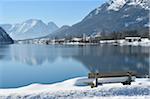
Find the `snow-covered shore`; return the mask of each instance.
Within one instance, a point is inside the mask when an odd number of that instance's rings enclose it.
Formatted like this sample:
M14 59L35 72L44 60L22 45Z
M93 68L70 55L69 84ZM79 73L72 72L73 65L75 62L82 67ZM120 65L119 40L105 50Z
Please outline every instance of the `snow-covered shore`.
M88 79L85 77L78 77L80 78L76 78L72 79L62 82L54 84L47 85L39 84L34 84L27 86L19 88L11 89L0 89L0 99L56 99L60 98L65 99L79 99L83 98L84 99L93 98L97 99L102 98L107 99L111 97L112 98L119 99L123 98L122 99L126 98L129 99L150 99L150 79L136 79L136 81L132 83L132 85L123 85L119 83L111 84L105 84L96 88L90 88L90 86L77 86L80 80L84 79Z
M135 41L129 42L124 39L116 40L106 40L100 41L100 44L110 44L124 46L124 45L137 46L148 46L149 48L150 44L150 40L148 38L144 38L142 39L140 40L142 41Z
M150 45L150 39L148 38L141 38L138 40L139 39L135 39L131 37L130 37L132 41L130 43L129 41L125 39L111 40L102 40L95 42L90 42L90 41L87 43L80 41L77 40L73 42L71 41L65 41L65 38L63 39L54 40L46 39L47 38L43 39L34 39L28 40L16 41L16 43L21 44L37 44L44 45L42 44L51 45L76 45L74 46L79 45L84 45L82 46L87 45L92 45L107 44L115 45L124 46L128 45L131 46L142 46L147 47L145 46L149 47ZM139 37L134 37L136 38L137 38ZM81 37L80 39L82 39Z

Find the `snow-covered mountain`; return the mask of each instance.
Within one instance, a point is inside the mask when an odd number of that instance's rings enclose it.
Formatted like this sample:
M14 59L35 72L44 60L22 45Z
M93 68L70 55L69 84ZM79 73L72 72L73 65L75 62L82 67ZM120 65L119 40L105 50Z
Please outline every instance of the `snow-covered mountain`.
M150 5L150 1L148 0L111 0L107 3L109 3L109 7L106 9L111 10L118 11L119 10L124 6L127 4L127 5L140 6L145 9L149 9Z
M109 33L116 32L128 31L132 30L136 30L140 33L141 31L148 32L148 28L150 27L149 15L150 9L150 0L109 0L89 13L82 21L76 24L60 33L61 32L56 33L55 31L55 36L57 33L57 36L62 35L64 36L70 34L70 36L75 36L84 35L82 34L90 35L101 32Z
M34 19L30 19L28 20L27 20L21 23L17 24L12 24L14 25L8 24L4 24L0 25L2 27L6 30L13 39L17 40L28 39L42 37L47 35L58 29L58 27L55 23L51 22L50 22L47 24L46 24L40 20Z
M13 41L9 36L4 30L4 28L3 30L0 26L0 44L7 44L5 43L9 44L7 43L13 43Z
M100 13L101 12L103 11L101 10L110 11L118 11L124 8L124 7L128 7L128 9L125 10L128 10L129 8L129 7L142 8L146 10L150 10L150 0L109 0L109 1L105 3L101 6L92 11L93 12L88 15L90 18L92 15L96 15Z

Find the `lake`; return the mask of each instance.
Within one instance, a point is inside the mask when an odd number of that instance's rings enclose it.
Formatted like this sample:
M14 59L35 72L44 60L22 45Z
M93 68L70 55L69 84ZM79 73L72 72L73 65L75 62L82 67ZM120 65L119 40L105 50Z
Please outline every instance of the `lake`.
M89 72L114 72L129 71L133 71L137 72L140 76L141 77L145 77L150 76L150 47L130 46L122 46L104 45L100 45L96 46L96 45L79 46L59 45L40 45L20 44L15 44L11 45L0 45L0 88L14 88L23 86L28 85L34 83L49 84L66 80L71 78L83 76L87 76Z

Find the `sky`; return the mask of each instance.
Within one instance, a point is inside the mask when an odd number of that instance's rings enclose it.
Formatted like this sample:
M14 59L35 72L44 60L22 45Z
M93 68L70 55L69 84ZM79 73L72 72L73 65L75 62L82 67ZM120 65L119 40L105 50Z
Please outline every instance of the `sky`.
M29 19L39 19L46 23L52 21L58 25L60 27L63 25L72 25L82 20L86 15L97 7L98 7L103 3L107 1L105 0L0 0L0 24L13 24L22 22Z

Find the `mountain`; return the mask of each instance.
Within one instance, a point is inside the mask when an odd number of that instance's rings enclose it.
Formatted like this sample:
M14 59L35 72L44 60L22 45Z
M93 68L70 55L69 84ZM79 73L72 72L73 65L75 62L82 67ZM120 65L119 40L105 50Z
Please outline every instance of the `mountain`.
M4 30L4 29L0 27L0 44L6 44L13 43L13 41L9 36Z
M63 25L62 27L50 34L44 37L48 37L50 38L53 37L57 37L55 38L60 37L65 35L63 33L71 27L67 25ZM70 35L66 33L65 36ZM61 35L61 33L62 33L62 34ZM60 35L57 35L58 34Z
M58 26L53 22L49 22L47 26L48 28L49 33L53 33L52 32L57 30L58 28Z
M57 32L55 31L52 36L54 35L61 37L67 36L66 35L66 34L69 36L81 36L84 34L88 35L92 35L96 33L104 33L120 32L128 30L136 30L140 32L141 30L144 31L144 30L148 32L148 30L150 26L149 16L150 6L150 0L109 0L109 1L103 4L99 7L90 12L82 21L78 23L73 25L69 28L61 32Z
M4 24L0 25L2 27L6 30L13 39L17 40L28 39L42 37L47 35L58 29L58 27L55 23L51 22L50 22L47 24L46 24L40 20L36 19L30 19L28 20L27 20L21 23L17 24L12 24L14 25L8 24Z

